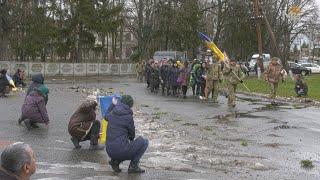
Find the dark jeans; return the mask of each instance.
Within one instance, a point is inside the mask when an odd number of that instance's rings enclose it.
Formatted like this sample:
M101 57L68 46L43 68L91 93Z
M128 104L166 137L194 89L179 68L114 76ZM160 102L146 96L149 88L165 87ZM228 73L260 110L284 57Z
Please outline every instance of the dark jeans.
M186 86L182 86L182 91L184 98L186 95L188 87Z
M173 94L173 96L176 96L177 94L178 86L172 86Z
M135 156L131 159L130 166L136 166L138 165L141 158L147 149L149 144L149 141L146 139L144 139L144 143L143 145L139 150L136 155L133 155Z
M204 96L205 88L205 83L197 83L197 88L196 93L197 97L198 95L203 96Z

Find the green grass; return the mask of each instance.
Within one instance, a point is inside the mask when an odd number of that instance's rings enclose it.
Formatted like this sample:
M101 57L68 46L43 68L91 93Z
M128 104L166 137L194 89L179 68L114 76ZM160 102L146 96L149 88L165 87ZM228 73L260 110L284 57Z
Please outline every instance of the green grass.
M313 162L310 160L302 160L300 163L303 168L313 168L314 166Z
M270 88L268 84L262 78L259 81L257 77L249 77L244 80L245 85L253 92L265 94L269 94L270 92ZM315 100L320 100L320 95L319 91L320 87L320 74L314 74L309 76L305 76L304 78L307 83L309 91L308 92L308 97ZM278 87L277 96L286 97L296 97L296 95L294 89L295 82L290 79L289 75L285 83L280 82ZM247 91L240 83L238 86L238 90L243 91Z

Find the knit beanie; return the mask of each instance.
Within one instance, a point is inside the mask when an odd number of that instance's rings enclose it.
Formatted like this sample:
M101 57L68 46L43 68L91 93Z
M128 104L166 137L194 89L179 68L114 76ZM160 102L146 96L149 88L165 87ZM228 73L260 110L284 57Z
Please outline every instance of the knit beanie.
M133 107L133 98L129 95L123 95L121 98L121 103L128 105L130 108Z

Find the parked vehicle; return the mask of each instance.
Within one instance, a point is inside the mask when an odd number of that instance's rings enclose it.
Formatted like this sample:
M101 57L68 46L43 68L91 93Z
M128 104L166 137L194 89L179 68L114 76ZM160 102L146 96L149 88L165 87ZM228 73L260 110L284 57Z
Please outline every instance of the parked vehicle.
M253 54L253 55L250 61L249 66L250 71L256 71L255 66L256 68L257 59L259 58L259 54ZM262 55L263 57L263 64L264 68L267 68L268 64L269 66L270 58L270 54L264 54Z
M290 63L289 61L289 66L291 71L292 71L293 74L300 74L304 76L306 75L310 75L311 74L311 70L308 69L296 63Z
M303 63L300 65L310 70L312 74L313 73L320 73L320 66L316 64L310 63Z

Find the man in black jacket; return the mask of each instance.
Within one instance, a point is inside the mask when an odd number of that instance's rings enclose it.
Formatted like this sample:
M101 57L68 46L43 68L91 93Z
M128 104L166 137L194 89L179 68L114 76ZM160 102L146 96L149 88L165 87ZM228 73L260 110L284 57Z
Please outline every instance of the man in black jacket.
M2 69L0 72L0 97L6 97L5 92L6 94L6 88L11 85L9 83L9 82L6 76L7 71L6 69Z

